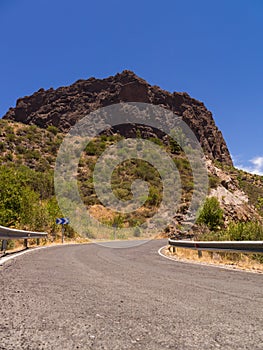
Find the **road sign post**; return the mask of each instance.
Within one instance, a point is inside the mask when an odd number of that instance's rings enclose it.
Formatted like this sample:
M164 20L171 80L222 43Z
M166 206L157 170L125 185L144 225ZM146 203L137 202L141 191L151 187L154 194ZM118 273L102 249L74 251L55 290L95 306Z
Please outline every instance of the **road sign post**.
M113 226L114 230L114 240L116 240L117 236L116 238L117 234L116 236L117 231L116 233L117 225L115 222L112 226Z
M62 224L62 245L64 242L64 230L65 232L64 224Z
M56 220L56 224L61 224L62 226L62 235L61 239L62 241L62 245L64 242L64 237L65 229L64 225L66 224L70 224L68 223L70 222L68 218L57 218Z

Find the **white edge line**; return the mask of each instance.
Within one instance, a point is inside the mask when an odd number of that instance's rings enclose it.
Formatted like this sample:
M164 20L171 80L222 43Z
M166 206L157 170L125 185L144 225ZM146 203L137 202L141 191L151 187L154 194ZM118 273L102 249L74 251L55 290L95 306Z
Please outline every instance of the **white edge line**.
M262 274L263 272L254 270L245 270L236 266L235 267L224 265L219 265L212 263L208 263L190 260L184 259L186 260L181 260L177 258L174 258L167 256L161 252L163 249L167 247L167 245L162 247L158 250L158 254L164 258L171 260L175 262L183 263L185 264L202 265L202 266L218 268L232 271L250 273Z

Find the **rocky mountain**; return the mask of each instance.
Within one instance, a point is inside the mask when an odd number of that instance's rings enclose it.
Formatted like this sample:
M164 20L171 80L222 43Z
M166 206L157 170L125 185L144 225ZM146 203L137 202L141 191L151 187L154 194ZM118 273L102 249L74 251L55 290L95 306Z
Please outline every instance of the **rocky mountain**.
M211 113L207 109L203 103L190 97L187 93L175 92L171 93L163 90L156 86L152 86L132 72L126 70L119 74L103 79L90 78L86 80L79 80L69 86L56 89L51 88L47 90L41 89L32 95L18 99L15 108L10 108L3 119L34 125L44 128L51 126L56 126L61 132L66 132L80 119L89 113L102 107L121 102L140 102L149 103L162 106L172 111L181 117L191 128L196 135L209 159L218 161L226 165L233 166L232 161L226 144L221 133L216 126ZM127 126L121 129L122 136L128 136L124 133L130 133L131 129Z
M221 133L216 126L211 113L206 108L203 103L192 98L186 93L162 91L159 87L150 85L130 71L125 71L120 74L104 79L91 78L87 80L79 80L70 86L46 90L42 89L30 96L18 99L15 109L11 107L0 123L0 158L2 166L13 167L25 166L40 174L52 173L58 150L66 132L80 119L89 113L102 107L121 102L144 102L162 106L181 116L186 123L192 128L200 142L206 155L206 160L209 177L209 196L217 197L224 212L224 221L226 226L231 222L248 221L255 220L262 221L263 205L263 177L246 173L233 167L230 155ZM86 205L100 219L114 222L116 218L102 207L96 197L92 183L92 172L97 159L102 151L118 140L121 136L132 137L132 133L137 131L136 127L133 131L133 125L118 125L118 133L106 135L102 135L92 142L85 151L84 158L80 159L79 177L83 198ZM183 154L176 152L171 155L180 173L183 190L183 200L173 224L169 228L169 234L175 234L182 223L188 220L188 207L192 189L192 177ZM149 172L143 164L130 164L127 169L120 169L120 173L124 174L123 179L119 183L115 173L115 189L120 198L129 199L129 183L135 179L139 171L142 175L147 177ZM150 175L153 185L152 196L149 203L153 203L137 213L135 218L131 217L124 221L127 225L148 219L159 202L160 196L159 192L160 188L157 176ZM141 138L150 134L155 142L161 141L153 138L156 131L152 129L152 135L149 129L142 126ZM164 143L165 148L169 151L169 143Z

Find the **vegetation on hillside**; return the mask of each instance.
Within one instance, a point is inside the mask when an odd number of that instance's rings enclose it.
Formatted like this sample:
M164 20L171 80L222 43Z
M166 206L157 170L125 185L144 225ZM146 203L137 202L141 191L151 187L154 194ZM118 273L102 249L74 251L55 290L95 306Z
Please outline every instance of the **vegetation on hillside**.
M223 225L223 211L220 207L218 200L214 197L210 197L212 198L207 198L203 206L198 215L197 222L200 225L205 225L206 229L203 228L203 232L198 238L199 240L216 241L244 241L251 240L256 241L258 240L263 241L263 224L257 221L243 222L232 222L228 227L224 228ZM257 260L263 263L263 256L260 254L253 254L252 258Z
M133 182L139 179L146 181L148 185L149 194L145 201L143 206L135 212L131 214L124 214L112 213L111 219L101 217L99 211L97 218L101 221L107 223L114 220L115 217L122 217L119 227L135 227L143 223L155 214L162 200L162 196L163 190L161 177L157 170L149 163L141 159L136 159L136 153L135 157L122 162L116 167L111 176L111 188L116 197L123 202L132 199L132 186ZM83 200L87 207L102 205L95 192L93 184L93 171L98 159L104 150L115 144L123 138L119 134L107 136L102 135L90 142L83 153L79 163L79 170L78 177L80 192ZM183 152L172 142L165 144L160 140L156 138L151 138L151 141L157 144L169 153L175 164L179 170L182 187L182 192L183 201L187 201L191 199L193 188L193 178L190 165ZM173 186L171 183L171 190L173 190ZM138 139L141 137L138 132ZM124 153L124 150L119 151Z
M0 199L0 225L32 230L47 231L53 236L60 231L60 227L55 224L55 218L62 215L55 199L53 180L53 173L57 152L64 136L55 126L50 126L45 130L32 125L25 125L4 120L0 120L0 180L1 184ZM160 175L154 167L145 161L132 158L119 164L111 175L111 189L118 199L126 201L132 198L132 185L135 180L140 179L147 181L149 188L149 195L145 200L144 205L134 213L124 214L102 210L102 205L95 192L93 184L93 173L96 162L104 150L120 141L123 137L117 135L102 135L94 139L88 144L79 161L78 176L78 182L81 196L87 208L92 209L95 217L102 222L111 225L115 224L119 227L134 227L135 237L140 235L138 226L154 215L162 200L162 183ZM184 153L172 139L164 141L156 138L151 138L152 141L169 153L179 172L182 186L182 203L188 207L186 203L190 201L193 193L193 176L190 165ZM208 227L210 237L227 238L235 237L232 224L228 229L223 229L223 213L216 199L211 198L206 201L197 221L202 227ZM248 196L251 203L263 214L263 177L246 173L235 168L223 166L220 162L217 166L222 168L231 175ZM241 236L234 239L258 237L256 224L252 223L253 232L250 237L244 227L239 226L235 232L242 232ZM209 188L215 188L220 184L220 180L217 176L209 174ZM68 235L74 235L74 231L68 228ZM141 139L139 132L136 138Z
M214 197L209 197L211 198L207 198L203 206L199 212L198 215L197 220L197 224L203 224L207 226L211 231L220 229L223 224L223 212L222 208L221 208L218 200Z
M35 171L25 166L13 165L0 165L0 184L1 188L0 195L0 224L4 226L28 230L45 231L50 234L49 239L53 240L62 229L55 223L56 218L62 216L54 195L53 182L53 171L48 171L44 173ZM66 229L66 236L71 237L75 236L74 231L68 227Z
M25 165L30 168L40 172L44 172L55 166L54 165L58 149L63 139L63 135L59 133L56 127L52 126L48 127L47 130L39 128L34 125L26 125L5 120L0 120L0 158L1 164L9 164L11 163L19 165Z
M35 126L30 126L11 122L4 120L0 120L0 158L1 162L0 169L0 225L22 229L40 231L45 231L49 233L49 239L53 240L61 231L61 227L55 224L55 218L62 216L54 194L53 172L57 151L62 141L63 136L57 132L56 128L52 126L45 130L39 128ZM66 227L66 236L72 237L76 234L70 227ZM9 246L12 247L15 243L9 240Z

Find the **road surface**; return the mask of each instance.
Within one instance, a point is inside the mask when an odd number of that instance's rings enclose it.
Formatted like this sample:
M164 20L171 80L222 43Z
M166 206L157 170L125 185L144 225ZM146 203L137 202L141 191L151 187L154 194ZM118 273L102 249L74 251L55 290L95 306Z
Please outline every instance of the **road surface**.
M31 252L8 262L0 268L1 285L0 324L0 350L7 350L47 350L100 349L115 350L136 349L149 350L180 349L230 349L263 349L263 275L172 261L161 257L156 251L167 242L163 240L157 240L134 247L122 249L106 248L95 244L55 247Z

